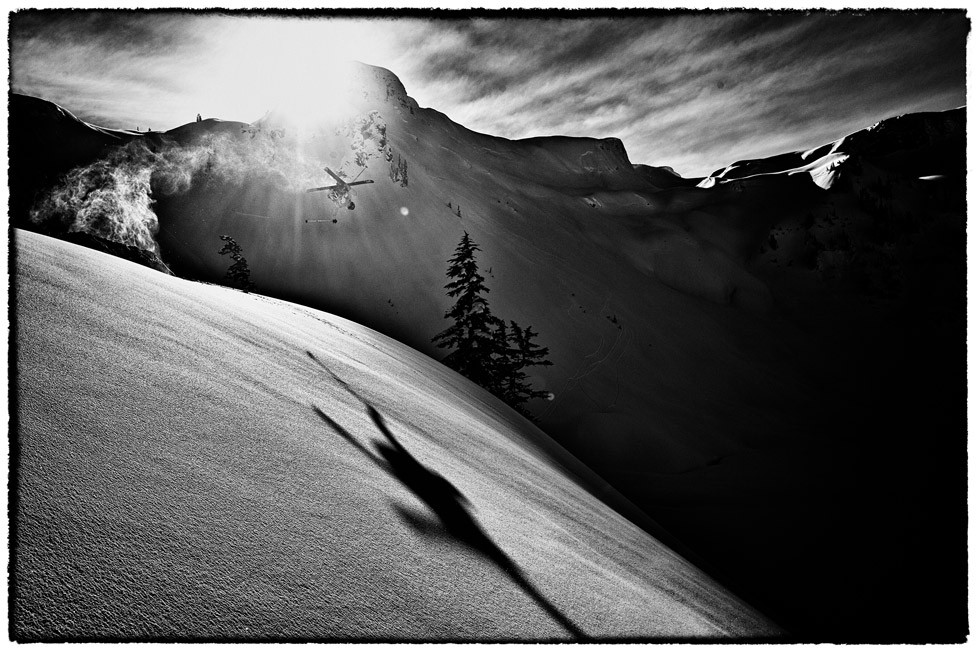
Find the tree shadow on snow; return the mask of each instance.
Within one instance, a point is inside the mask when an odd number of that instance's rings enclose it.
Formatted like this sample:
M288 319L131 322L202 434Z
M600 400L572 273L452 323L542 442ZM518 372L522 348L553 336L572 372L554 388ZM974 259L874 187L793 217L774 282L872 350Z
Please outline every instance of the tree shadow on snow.
M470 512L471 502L449 481L439 473L421 464L395 437L377 410L354 390L308 351L308 355L322 367L344 388L363 403L376 428L384 437L386 441L372 440L373 451L361 443L350 433L315 405L311 407L330 427L378 467L400 482L430 509L435 518L393 503L393 508L404 522L422 536L442 539L467 547L485 557L510 577L512 581L576 639L587 640L587 635L557 609L548 599L543 596L514 562L489 536Z

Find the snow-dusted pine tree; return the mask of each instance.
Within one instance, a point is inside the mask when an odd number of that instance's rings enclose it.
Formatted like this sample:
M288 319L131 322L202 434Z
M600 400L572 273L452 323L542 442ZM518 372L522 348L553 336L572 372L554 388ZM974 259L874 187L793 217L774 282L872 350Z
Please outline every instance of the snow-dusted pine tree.
M221 234L220 238L225 244L219 252L220 255L229 254L234 262L228 269L225 276L231 286L247 292L251 291L255 289L255 285L250 279L250 269L245 258L242 254L242 250L240 246L231 236Z
M432 341L439 347L452 350L443 360L445 364L483 387L493 390L498 383L494 373L494 360L499 357L495 351L495 333L498 321L491 314L488 302L484 295L489 292L479 271L474 253L481 250L465 231L452 259L448 260L447 276L452 280L445 286L448 296L456 298L456 302L444 316L454 322L450 327L433 337Z

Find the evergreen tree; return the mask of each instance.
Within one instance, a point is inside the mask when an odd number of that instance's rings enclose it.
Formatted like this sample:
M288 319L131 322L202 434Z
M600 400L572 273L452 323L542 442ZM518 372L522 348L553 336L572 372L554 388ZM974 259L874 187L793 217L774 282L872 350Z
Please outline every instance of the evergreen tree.
M552 365L552 361L545 359L549 352L548 348L537 345L533 341L538 335L529 326L522 330L516 322L511 321L507 341L509 345L506 351L507 363L501 366L504 373L501 396L505 401L523 413L523 405L532 398L545 398L549 393L545 391L534 391L524 369L528 367Z
M480 250L465 231L452 259L448 260L447 276L452 280L445 286L448 296L456 298L456 302L443 316L454 321L451 326L431 339L438 347L452 350L443 360L445 364L481 386L491 390L498 384L495 378L494 367L496 340L495 331L499 330L499 321L492 316L485 294L489 292L479 271L474 254Z
M553 364L546 359L550 350L535 343L536 333L529 327L523 329L515 322L511 321L509 326L502 320L492 315L484 294L489 292L475 260L475 254L480 249L465 231L453 257L448 262L447 276L452 280L446 286L448 296L458 298L444 317L454 320L451 326L431 339L438 347L452 350L443 360L445 364L491 392L526 416L530 417L523 407L530 399L547 397L549 392L533 390L524 369L528 367Z
M507 327L504 321L494 316L492 320L493 353L487 362L491 372L491 386L486 388L507 403L513 405L511 401L511 392L512 380L519 372L515 365L517 359L515 355L516 351L511 348Z
M242 249L234 239L227 235L221 235L220 239L226 243L219 252L220 255L229 254L234 262L228 269L225 276L231 286L247 292L251 291L255 289L255 284L250 281L250 270L246 260L242 254Z

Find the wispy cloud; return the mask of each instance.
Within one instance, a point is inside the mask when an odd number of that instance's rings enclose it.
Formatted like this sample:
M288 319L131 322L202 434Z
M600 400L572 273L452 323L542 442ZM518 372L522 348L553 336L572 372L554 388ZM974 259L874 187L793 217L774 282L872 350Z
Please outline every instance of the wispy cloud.
M864 14L765 14L740 12L596 20L499 21L488 38L482 25L453 29L452 46L457 55L449 56L439 48L418 49L416 62L405 61L411 90L471 128L510 137L552 133L620 137L635 161L670 165L690 175L705 174L734 160L816 145L895 114L909 111L951 108L965 103L966 19L962 13L879 12ZM480 64L483 60L506 61L517 52L521 61L511 68Z
M146 127L150 120L158 128L169 128L174 117L173 109L181 104L188 89L187 81L196 62L192 53L208 46L186 18L178 15L155 15L151 20L137 13L67 12L23 12L14 15L11 24L11 85L14 90L50 99L91 120L112 126L134 128L138 123Z
M329 85L331 60L338 57L357 59L393 70L420 104L438 109L470 129L512 138L554 134L621 138L634 161L669 166L691 176L702 175L736 160L815 146L897 113L953 108L966 102L966 37L969 26L964 12L863 12L859 13L741 12L590 15L586 17L433 19L425 18L302 21L212 14L16 14L11 24L13 88L54 100L81 114L126 125L151 121L158 129L177 125L198 111L231 119L252 120L285 81Z

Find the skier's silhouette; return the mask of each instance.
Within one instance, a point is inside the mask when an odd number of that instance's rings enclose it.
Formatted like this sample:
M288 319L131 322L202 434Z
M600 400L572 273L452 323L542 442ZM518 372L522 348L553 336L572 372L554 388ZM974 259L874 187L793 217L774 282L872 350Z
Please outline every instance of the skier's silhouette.
M445 477L420 463L395 437L377 410L346 383L316 358L312 351L307 354L328 372L342 386L364 404L371 420L388 442L372 441L375 452L370 451L346 430L315 405L312 409L334 430L380 468L398 480L428 507L438 519L438 523L433 523L425 517L396 506L402 517L410 526L423 534L445 535L485 556L509 576L521 589L569 632L576 639L588 639L587 635L566 617L539 592L516 564L492 540L469 511L470 501Z

